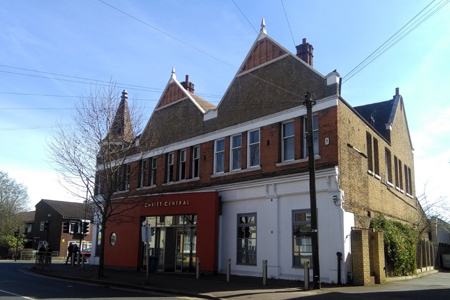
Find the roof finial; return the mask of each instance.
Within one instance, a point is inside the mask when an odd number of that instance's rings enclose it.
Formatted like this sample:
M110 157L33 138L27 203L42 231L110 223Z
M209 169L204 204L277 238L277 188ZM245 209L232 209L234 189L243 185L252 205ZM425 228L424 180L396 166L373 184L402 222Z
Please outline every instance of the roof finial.
M127 92L128 91L124 90L123 89L121 99L123 100L127 100L128 98Z
M173 67L172 70L171 78L174 79L176 79L175 71L175 67Z
M268 34L267 33L265 24L265 20L263 17L262 19L260 33Z

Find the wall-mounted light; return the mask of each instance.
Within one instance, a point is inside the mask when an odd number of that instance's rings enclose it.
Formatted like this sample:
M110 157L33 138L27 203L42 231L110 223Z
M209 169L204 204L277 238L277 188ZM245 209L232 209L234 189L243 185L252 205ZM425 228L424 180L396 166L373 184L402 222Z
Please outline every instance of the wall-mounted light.
M333 200L335 205L337 206L341 205L344 201L344 192L341 190L338 191L340 192L336 195L333 195Z

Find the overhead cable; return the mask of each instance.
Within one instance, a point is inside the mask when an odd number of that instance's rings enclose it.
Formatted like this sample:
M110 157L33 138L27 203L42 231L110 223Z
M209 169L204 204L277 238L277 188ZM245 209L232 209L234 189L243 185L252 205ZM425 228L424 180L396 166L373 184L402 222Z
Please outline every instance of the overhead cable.
M434 0L427 5L409 21L380 46L349 72L349 73L342 77L344 83L349 80L363 69L405 37L433 15L441 9L450 2L450 0L446 0L438 1L434 6L430 7L437 0Z

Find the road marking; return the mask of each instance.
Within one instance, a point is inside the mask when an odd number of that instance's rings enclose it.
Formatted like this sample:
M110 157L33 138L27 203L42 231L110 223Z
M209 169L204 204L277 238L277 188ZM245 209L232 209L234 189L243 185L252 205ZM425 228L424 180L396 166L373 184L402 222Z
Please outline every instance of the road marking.
M20 297L24 299L32 300L36 300L36 298L29 297L25 296L10 292L4 290L0 290L0 292L11 295L18 297Z

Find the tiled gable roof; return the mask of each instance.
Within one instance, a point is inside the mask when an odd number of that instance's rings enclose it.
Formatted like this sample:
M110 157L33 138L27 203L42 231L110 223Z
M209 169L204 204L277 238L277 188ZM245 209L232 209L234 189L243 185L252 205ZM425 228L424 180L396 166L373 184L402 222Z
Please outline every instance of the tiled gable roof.
M202 98L198 96L193 93L193 89L191 90L186 89L185 85L189 84L192 86L194 84L185 82L180 83L176 78L175 74L175 70L173 69L171 77L162 94L155 108L157 110L167 106L171 104L184 99L188 99L198 107L204 113L207 111L216 107L215 105Z
M386 128L386 124L388 124L391 113L393 109L394 100L389 100L381 102L375 103L359 106L354 108L378 133L384 137L389 140L389 135Z
M93 216L92 210L90 206L88 206L83 203L70 202L54 200L50 200L42 199L41 202L43 202L54 209L65 219L84 219L84 218L92 220Z
M173 69L171 77L159 101L139 139L139 144L149 149L154 148L174 142L178 140L188 138L199 134L198 128L203 126L203 116L208 111L216 108L215 105L187 90L184 86L185 82L181 83L177 81L175 74L175 70Z
M403 98L399 92L399 88L396 88L396 93L392 100L385 101L356 107L353 108L358 114L366 120L368 124L372 126L376 131L390 143L391 141L391 132L394 126L394 121L400 113L404 119L406 132L408 137L411 150L413 147L406 115L405 113L404 106Z
M196 95L192 94L192 97L202 109L206 112L212 109L215 109L216 107L217 106L200 97Z
M188 89L177 81L174 69L168 83L139 140L140 151L146 151L166 146L181 141L204 135L225 128L253 120L296 107L302 104L306 91L311 92L314 98L319 100L331 96L338 95L338 83L328 83L326 77L296 55L290 52L268 36L264 29L258 36L240 67L244 72L238 71L226 91L219 104L216 106L195 95L192 90Z

